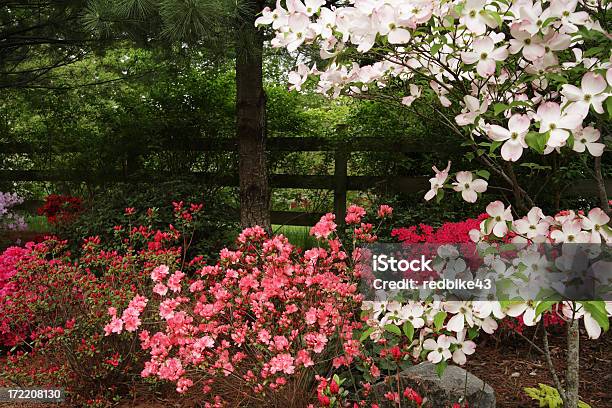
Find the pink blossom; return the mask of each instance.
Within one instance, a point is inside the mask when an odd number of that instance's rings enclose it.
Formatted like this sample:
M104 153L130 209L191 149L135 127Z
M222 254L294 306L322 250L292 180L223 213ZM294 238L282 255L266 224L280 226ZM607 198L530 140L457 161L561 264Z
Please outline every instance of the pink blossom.
M379 218L384 218L388 216L391 216L393 212L393 208L391 206L385 205L380 205L377 214Z
M164 265L160 265L153 270L151 274L151 279L155 282L159 282L167 276L169 272L169 270L168 266Z
M292 374L295 372L294 359L289 353L284 353L274 357L270 361L270 372L273 374L279 372L283 372L286 374Z
M168 287L162 283L157 283L153 288L153 292L161 296L165 296L166 295L168 291Z
M310 234L318 238L327 238L330 234L336 230L337 225L333 222L335 219L335 214L328 213L322 217L318 223L311 229Z
M170 289L171 290L176 293L181 291L181 285L180 285L182 278L186 275L182 272L177 270L174 274L172 274L168 280L167 285Z
M345 218L346 223L350 225L351 224L357 224L361 222L362 217L366 214L365 210L361 207L355 205L351 205L347 210L347 214Z
M123 328L123 322L120 318L113 317L110 323L109 323L104 327L105 335L106 336L110 335L112 333L116 333L118 334L122 332Z

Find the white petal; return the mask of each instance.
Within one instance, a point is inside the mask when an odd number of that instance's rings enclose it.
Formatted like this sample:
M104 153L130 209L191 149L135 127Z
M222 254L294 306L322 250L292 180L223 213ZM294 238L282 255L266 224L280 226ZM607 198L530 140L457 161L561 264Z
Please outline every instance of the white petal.
M528 116L526 115L514 114L509 120L508 127L511 132L516 132L520 134L526 133L528 131L531 122Z
M389 43L394 44L404 44L409 42L411 37L410 32L407 30L399 28L391 31L388 36L389 42Z
M587 311L584 316L584 322L586 330L588 335L590 339L595 339L599 338L601 334L601 330L602 330L598 323L592 317Z
M461 171L456 174L457 183L462 184L467 184L471 183L473 179L473 175L471 172L467 171Z
M493 234L498 237L500 238L504 237L507 233L508 229L506 224L504 223L506 222L497 222L493 228Z
M592 95L596 95L604 91L606 87L606 81L603 76L593 72L587 72L583 77L581 83L582 88L583 92Z
M550 133L550 137L547 143L549 147L560 147L564 145L569 136L569 132L566 130L557 128L557 129L552 130Z
M467 202L471 203L475 203L476 202L478 197L476 192L472 190L463 190L462 193L462 198Z
M473 181L471 185L473 190L477 192L478 193L482 193L486 191L487 189L488 183L483 179L477 179Z
M497 141L501 141L509 139L511 136L511 134L509 130L497 125L491 125L488 130L487 135L493 140Z
M599 143L588 143L587 142L586 147L590 154L595 157L598 157L602 155L605 148L605 144Z
M427 358L432 364L436 364L440 362L442 359L442 355L436 351L433 351L428 354Z
M494 74L495 73L496 65L495 60L491 59L488 59L484 60L480 60L477 65L477 71L479 75L485 78L490 76Z
M464 315L460 313L455 315L448 321L447 326L446 326L448 330L455 332L460 332L464 330L464 326L465 322Z
M573 101L582 100L584 95L581 89L573 85L567 84L562 86L562 88L561 93L565 96L571 101Z
M505 142L501 150L501 154L503 159L507 161L511 161L513 162L518 161L522 154L523 148L520 143L515 142L510 140Z
M565 129L572 130L577 128L582 125L583 117L579 114L572 113L568 113L562 117L558 124L558 126Z
M452 359L456 364L461 365L465 364L467 360L466 357L466 356L462 350L460 349L458 349L454 351L452 355Z
M490 54L491 58L496 61L501 61L505 60L508 56L508 51L506 47L500 47L496 49Z
M468 64L472 64L476 63L479 59L479 54L478 54L474 52L462 52L461 54L461 58L464 63Z
M426 339L423 344L423 348L426 350L434 350L438 348L436 341L430 338L428 339Z

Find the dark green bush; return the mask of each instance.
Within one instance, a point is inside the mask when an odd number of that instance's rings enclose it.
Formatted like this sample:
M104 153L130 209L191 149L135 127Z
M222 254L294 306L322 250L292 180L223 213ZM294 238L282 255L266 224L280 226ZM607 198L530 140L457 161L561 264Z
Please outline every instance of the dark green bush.
M85 199L85 211L74 221L56 226L56 231L61 238L68 240L74 251L78 251L83 239L92 236L108 238L113 234L113 228L117 225L126 225L128 220L125 214L125 208L135 208L135 214L128 218L132 225L152 225L155 229L173 223L173 202L183 201L186 205L204 203L203 213L196 225L194 237L189 249L189 256L202 255L208 258L214 258L219 249L232 242L239 230L235 200L232 192L186 181L167 182L140 184L120 184L98 189L89 198ZM152 217L147 214L147 209L152 209L154 213Z

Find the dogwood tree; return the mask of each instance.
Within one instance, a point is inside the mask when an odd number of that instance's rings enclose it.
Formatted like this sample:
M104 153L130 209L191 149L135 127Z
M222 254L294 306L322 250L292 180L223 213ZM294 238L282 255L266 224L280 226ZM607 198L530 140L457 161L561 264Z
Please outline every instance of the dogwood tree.
M408 109L433 111L453 134L469 146L487 171L469 172L461 169L451 181L450 164L442 171L434 168L435 173L425 199L441 198L445 189L457 191L467 202L475 202L488 186L484 179L491 173L513 191L517 212L528 213L527 217L513 222L512 210L500 202L489 204L490 217L473 236L477 241L489 237L503 238L512 233L525 240L536 239L554 242L612 242L612 232L608 226L609 205L601 173L601 157L605 149L601 135L612 116L612 66L610 53L612 37L608 32L612 5L604 0L350 0L342 1L306 0L279 0L274 9L265 8L255 25L270 26L274 33L272 45L294 52L305 45L316 47L324 64L301 64L288 76L292 87L299 90L311 80L318 92L333 97L343 94L358 97L379 98L404 104ZM523 160L527 149L542 155L556 155L581 161L584 155L594 156L594 170L603 210L596 209L587 215L573 213L551 218L543 217L532 196L519 183L514 167ZM568 319L568 373L565 392L555 380L566 407L577 407L578 371L578 319L583 318L590 335L597 332L593 324L608 329L608 312L603 303L569 302L562 307ZM496 315L527 316L526 322L535 322L550 304L524 303ZM448 358L449 353L437 353L434 360ZM430 341L424 349L434 346Z

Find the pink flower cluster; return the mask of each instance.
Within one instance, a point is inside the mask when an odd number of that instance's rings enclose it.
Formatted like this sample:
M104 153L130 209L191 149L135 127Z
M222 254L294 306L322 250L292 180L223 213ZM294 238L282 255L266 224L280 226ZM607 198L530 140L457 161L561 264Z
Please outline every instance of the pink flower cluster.
M488 218L488 214L484 213L475 218L470 218L463 221L455 222L448 222L436 229L430 225L422 224L415 226L393 229L391 235L400 241L408 244L421 243L451 244L472 242L469 234L470 230L479 229L481 223L484 219Z
M203 267L197 276L188 276L182 271L171 272L167 265L159 265L151 271L152 286L148 310L144 310L147 300L140 295L134 298L120 319L115 309L109 309L110 320L105 329L105 335L136 329L143 349L148 351L149 356L141 375L176 382L178 392L185 392L195 383L204 384L204 391L208 392L238 381L250 389L249 393L260 394L280 388L288 382L288 376L306 375L308 367L324 365L338 367L351 365L361 354L361 344L354 339L354 332L363 326L356 314L362 298L357 289L358 278L351 263L352 257L332 234L336 229L334 214L326 214L310 233L324 240L325 246L308 250L301 254L283 235L269 237L261 227L246 228L236 239L236 248L221 250L218 264ZM353 205L347 213L347 224L359 224L366 211ZM354 231L362 230L362 235L374 239L371 225L361 223ZM157 323L147 325L147 330L138 327L143 318ZM379 209L381 217L389 216L393 210L389 207ZM136 319L128 328L126 317Z
M29 252L28 249L20 247L8 247L0 256L0 298L1 298L12 292L13 285L8 282L10 278L16 274L18 261Z

